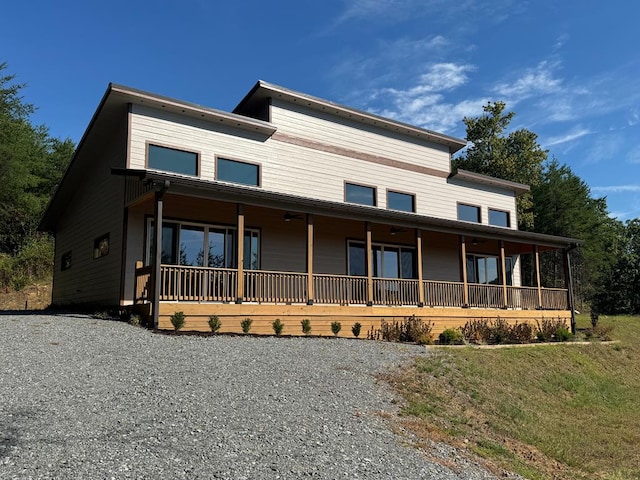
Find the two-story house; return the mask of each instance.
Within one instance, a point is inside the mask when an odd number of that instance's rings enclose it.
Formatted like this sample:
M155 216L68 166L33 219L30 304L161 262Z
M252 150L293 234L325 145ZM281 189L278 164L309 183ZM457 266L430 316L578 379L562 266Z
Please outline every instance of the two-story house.
M240 331L240 320L252 317L254 332L270 333L275 317L285 322L285 333L300 334L300 319L310 318L314 334L330 333L329 326L336 319L348 325L360 321L364 330L386 318L417 316L433 320L437 330L463 324L470 318L502 317L514 321L529 321L543 316L571 318L570 268L566 265L567 288L544 288L539 281L539 253L549 249L569 251L578 241L517 230L516 199L528 186L464 171L451 172L451 156L466 145L462 140L364 112L260 81L230 113L112 84L108 88L39 227L56 235L53 305L116 306L138 305L159 328L170 328L169 316L178 310L187 314L186 329L207 330L208 315L218 314L225 331ZM521 286L521 262L524 254L533 260L536 281L533 286Z

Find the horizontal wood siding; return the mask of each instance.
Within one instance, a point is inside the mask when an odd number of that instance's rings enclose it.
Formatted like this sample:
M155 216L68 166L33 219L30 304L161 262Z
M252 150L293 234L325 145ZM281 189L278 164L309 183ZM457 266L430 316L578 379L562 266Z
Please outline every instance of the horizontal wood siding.
M56 240L55 253L55 271L52 298L53 305L85 304L98 305L118 305L120 300L125 181L124 177L111 175L111 167L125 167L127 124L123 121L119 129L109 140L102 151L90 157L86 156L76 161L95 163L92 171L77 188L75 195L58 221L55 236ZM109 254L98 259L93 259L94 239L109 233ZM71 268L63 271L61 267L61 256L67 252L71 252Z

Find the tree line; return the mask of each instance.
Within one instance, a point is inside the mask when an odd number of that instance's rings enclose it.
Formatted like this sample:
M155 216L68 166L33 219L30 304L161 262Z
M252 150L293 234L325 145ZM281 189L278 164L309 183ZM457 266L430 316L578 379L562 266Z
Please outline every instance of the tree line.
M518 227L523 230L580 239L585 243L571 252L576 297L580 303L590 306L601 313L640 313L640 218L623 222L609 217L605 198L594 198L588 185L574 173L568 165L562 164L539 145L536 134L526 129L507 131L515 112L505 112L505 102L488 102L479 117L465 117L467 148L452 162L454 167L529 185L531 190L517 198ZM38 223L73 154L75 144L69 139L61 140L50 135L46 126L33 125L30 119L36 108L21 97L25 84L15 83L15 76L6 73L6 62L0 65L0 287L20 289L30 282L50 278L53 264L53 240L47 235L36 231ZM564 281L558 252L542 256L542 281L545 286L562 286ZM529 263L522 261L524 284L532 284L532 269Z

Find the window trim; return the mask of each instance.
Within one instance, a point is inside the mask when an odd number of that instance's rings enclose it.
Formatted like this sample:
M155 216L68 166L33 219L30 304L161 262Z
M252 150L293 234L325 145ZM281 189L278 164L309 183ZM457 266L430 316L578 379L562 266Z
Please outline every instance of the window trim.
M107 233L99 236L94 239L93 248L93 259L96 260L104 257L108 255L110 250L110 235L108 231ZM100 243L106 239L106 251L103 252L100 247Z
M401 262L401 254L403 250L412 250L414 253L414 263L413 267L416 277L414 278L397 277L397 279L413 280L417 280L417 265L418 259L416 245L382 242L372 242L372 248L379 247L383 250L386 247L398 249L399 253L399 259ZM365 251L365 263L366 261L366 241L361 239L347 238L346 241L346 271L348 276L352 275L350 271L350 245L353 244L361 245ZM374 277L372 278L393 279L396 277ZM402 274L401 264L399 266L399 273ZM375 265L375 256L373 259ZM366 271L366 263L365 265L365 273Z
M511 212L507 210L496 209L492 208L488 208L488 217L489 225L490 225L503 228L511 228ZM491 212L504 213L506 214L507 221L507 225L500 225L492 223L491 222Z
M386 208L389 210L402 212L413 213L417 213L417 197L415 193L413 193L392 189L386 188ZM412 211L394 209L389 207L389 193L393 193L403 195L410 196L412 199Z
M215 167L214 176L215 180L232 184L245 186L261 188L262 186L262 164L258 162L247 161L232 157L224 155L216 154L214 158L214 169ZM220 159L229 161L258 167L257 168L257 185L242 183L228 180L220 179L219 176L219 161Z
M499 283L495 284L485 284L473 282L467 282L471 284L484 285L502 285L502 266L501 257L497 255L486 254L482 253L467 253L465 260L465 262L470 258L468 257L473 257L475 263L479 257L485 260L489 258L497 259L498 277ZM511 263L511 276L506 275L507 286L514 286L514 273L516 261L516 257L509 255L505 255L505 265L509 260ZM476 271L476 277L477 275L477 269Z
M192 150L188 150L183 148L179 148L175 146L169 144L165 144L160 142L152 142L147 140L145 143L145 169L149 169L161 171L179 175L183 175L193 177L200 177L202 169L201 168L201 160L202 156L200 151ZM173 171L154 168L149 166L149 146L154 146L158 147L196 155L196 174L194 175L186 173L182 173Z
M457 220L469 223L475 223L482 224L482 207L479 205L475 205L467 203L461 202L457 202L456 205ZM476 208L478 211L478 220L477 222L473 221L460 219L459 210L459 206L464 206Z
M353 205L357 205L373 207L378 207L378 195L376 186L367 184L357 183L351 181L343 180L343 196L344 202ZM351 185L359 187L369 188L373 190L373 198L374 204L372 205L360 203L352 202L347 200L347 185Z

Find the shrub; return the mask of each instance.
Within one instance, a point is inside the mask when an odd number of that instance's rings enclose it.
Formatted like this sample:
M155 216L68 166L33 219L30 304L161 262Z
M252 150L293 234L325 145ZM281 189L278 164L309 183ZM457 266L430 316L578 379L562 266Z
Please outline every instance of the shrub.
M131 314L129 317L128 323L133 326L140 326L142 322L141 317L140 315L136 314Z
M456 345L463 344L464 338L460 330L458 329L449 328L440 333L439 338L439 344L449 345L456 344Z
M490 325L490 329L489 344L496 344L507 343L509 339L510 335L510 327L507 321L499 317L497 317Z
M352 332L353 334L356 338L359 337L359 336L361 332L361 324L358 322L357 322L353 324L352 328Z
M333 321L331 325L331 330L335 336L337 336L341 329L341 323L337 321Z
M461 329L461 333L466 341L475 344L486 343L489 341L490 333L490 328L487 319L475 319L466 322L466 323Z
M537 329L536 336L538 340L544 342L548 342L552 341L558 329L563 328L567 329L565 321L561 319L547 319L543 318L541 322L536 320L537 325Z
M508 338L508 342L517 344L530 343L533 337L533 327L528 323L516 323L510 327Z
M241 326L243 333L247 334L250 330L253 322L251 318L246 318L241 321Z
M367 339L372 340L380 340L381 338L381 329L377 329L373 326L372 325L370 329L367 333Z
M596 308L592 306L590 314L590 320L592 327L593 328L597 327L599 319L599 314Z
M434 343L433 338L433 334L429 332L430 333L424 333L419 337L418 338L416 342L420 345L430 345Z
M211 315L208 320L208 324L212 332L215 333L221 328L222 324L222 323L217 315Z
M614 328L613 325L608 325L606 326L602 325L598 325L592 328L587 331L587 338L591 338L594 337L599 339L603 341L611 341L611 334Z
M378 335L384 340L395 342L413 342L426 341L431 335L433 325L430 321L426 323L414 315L400 321L396 320L391 321L381 320L381 327Z
M272 322L272 326L276 336L280 336L283 330L284 326L284 325L280 320L279 318Z
M311 331L311 323L309 319L305 319L301 320L302 331L305 335L309 335Z
M554 337L555 341L560 342L565 342L569 340L572 336L571 332L565 327L559 327L554 334Z
M182 311L178 311L171 315L170 320L176 332L177 332L182 328L183 328L185 321L185 316L183 312Z

